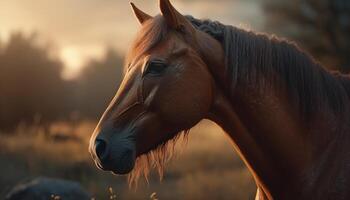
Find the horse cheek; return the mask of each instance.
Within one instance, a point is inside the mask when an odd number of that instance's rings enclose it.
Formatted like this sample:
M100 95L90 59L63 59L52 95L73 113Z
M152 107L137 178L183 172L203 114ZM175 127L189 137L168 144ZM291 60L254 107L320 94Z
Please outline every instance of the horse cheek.
M201 73L200 79L194 82L192 78L186 78L173 82L172 86L177 86L169 88L168 92L164 95L161 102L162 104L162 109L163 119L165 119L172 124L175 124L184 128L190 128L200 121L206 115L210 108L212 96L211 81L209 75L205 73Z

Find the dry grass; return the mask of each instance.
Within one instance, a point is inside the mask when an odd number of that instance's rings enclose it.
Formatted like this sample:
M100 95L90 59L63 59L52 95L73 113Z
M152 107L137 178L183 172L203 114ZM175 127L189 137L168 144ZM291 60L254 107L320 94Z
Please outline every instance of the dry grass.
M19 126L13 133L0 135L0 172L0 200L4 197L5 193L15 184L33 177L40 176L58 177L78 181L94 195L95 199L109 199L110 190L120 199L186 199L190 200L201 199L253 199L255 191L254 183L249 173L234 152L229 142L220 129L212 123L205 121L191 130L189 141L186 146L178 145L177 149L178 155L169 163L165 172L164 180L160 183L156 173L151 173L149 186L142 179L137 190L128 189L126 178L97 170L91 160L87 150L89 137L95 125L95 122L82 122L75 124L69 124L62 122L55 123L45 129L41 126ZM158 195L150 197L154 192Z

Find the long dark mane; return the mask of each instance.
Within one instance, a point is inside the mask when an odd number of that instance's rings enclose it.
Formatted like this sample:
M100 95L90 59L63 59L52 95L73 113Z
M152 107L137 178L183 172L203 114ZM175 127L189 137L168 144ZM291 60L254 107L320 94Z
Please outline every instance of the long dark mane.
M225 53L226 63L226 73L230 81L231 91L241 83L251 82L258 84L262 87L271 87L283 88L288 92L291 103L295 106L299 107L301 113L306 119L313 114L329 109L339 116L348 109L349 97L346 92L350 90L348 83L350 79L346 76L334 75L326 70L309 55L303 51L294 43L276 37L244 30L233 26L224 25L219 22L208 20L200 20L196 19L191 16L186 17L196 29L203 31L215 38L222 44Z

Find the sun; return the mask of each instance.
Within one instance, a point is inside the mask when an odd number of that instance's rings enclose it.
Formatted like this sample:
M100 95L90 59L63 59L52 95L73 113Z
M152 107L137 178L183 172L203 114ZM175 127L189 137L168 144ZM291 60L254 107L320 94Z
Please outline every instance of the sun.
M60 56L65 66L63 73L63 75L62 75L64 79L72 79L76 78L79 74L84 64L84 60L83 56L77 47L70 46L62 48L60 55Z

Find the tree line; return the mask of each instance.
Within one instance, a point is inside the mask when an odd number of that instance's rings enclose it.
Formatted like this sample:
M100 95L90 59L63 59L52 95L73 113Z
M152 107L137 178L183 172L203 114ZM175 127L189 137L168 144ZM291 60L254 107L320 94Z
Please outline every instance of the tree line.
M278 34L294 40L301 46L311 52L314 57L330 68L341 71L346 73L350 72L350 0L286 0L264 0L263 8L267 17L266 30L271 33L278 33Z
M62 61L56 57L51 55L53 50L50 46L39 45L36 34L26 35L20 32L16 32L12 34L7 42L0 42L0 129L6 129L15 127L19 122L32 123L35 121L40 121L40 123L48 123L53 120L68 119L72 116L82 118L98 119L98 117L104 110L109 101L117 90L121 77L123 63L120 55L113 49L107 49L103 59L98 60L91 59L86 65L78 78L68 81L63 79L61 75L64 68Z

